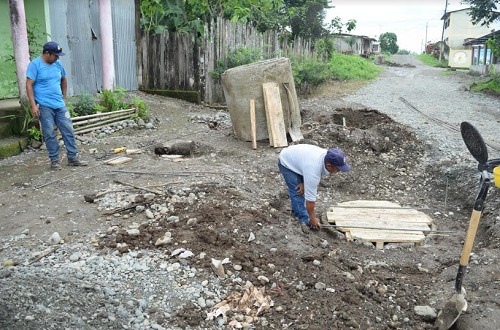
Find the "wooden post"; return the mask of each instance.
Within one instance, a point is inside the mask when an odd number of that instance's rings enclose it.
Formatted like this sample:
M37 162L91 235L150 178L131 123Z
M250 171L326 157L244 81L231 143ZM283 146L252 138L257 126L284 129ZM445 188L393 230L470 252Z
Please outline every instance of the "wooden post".
M252 143L252 147L254 150L257 149L256 134L256 127L255 108L255 100L253 99L251 100L250 101L250 113L251 125Z

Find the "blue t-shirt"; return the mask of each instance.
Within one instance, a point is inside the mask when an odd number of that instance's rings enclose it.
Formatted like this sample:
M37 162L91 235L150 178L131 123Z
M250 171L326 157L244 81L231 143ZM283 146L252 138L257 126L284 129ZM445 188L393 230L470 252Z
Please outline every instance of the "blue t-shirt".
M59 60L50 65L46 64L40 57L38 57L29 63L27 70L27 77L35 82L33 86L35 99L36 103L40 104L40 105L52 108L61 108L65 106L61 88L61 78L67 75L62 64Z

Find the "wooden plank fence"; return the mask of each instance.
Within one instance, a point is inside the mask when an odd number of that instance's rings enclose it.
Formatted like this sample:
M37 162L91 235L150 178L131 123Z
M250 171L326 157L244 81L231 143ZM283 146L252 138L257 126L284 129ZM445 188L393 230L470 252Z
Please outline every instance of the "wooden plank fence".
M138 57L138 84L141 89L195 90L200 92L203 101L210 104L225 102L220 79L214 79L210 74L216 67L218 60L225 60L228 51L233 51L239 47L250 48L262 48L263 57L315 55L311 41L298 38L289 42L290 35L288 31L282 34L274 30L269 30L262 33L250 25L232 22L220 17L205 25L205 33L200 42L197 37L198 31L194 30L191 34L185 34L164 32L156 35L151 35L141 32L139 49L141 53Z

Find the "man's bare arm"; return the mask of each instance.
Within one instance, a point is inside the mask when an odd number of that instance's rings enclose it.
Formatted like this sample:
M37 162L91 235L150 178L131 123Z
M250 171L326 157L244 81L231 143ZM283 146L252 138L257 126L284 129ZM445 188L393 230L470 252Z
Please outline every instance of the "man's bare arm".
M67 91L67 81L66 76L63 76L61 79L61 89L63 97L64 102L66 103Z
M29 102L30 103L31 113L33 117L38 117L40 113L39 109L36 103L34 96L33 86L35 82L35 81L27 77L26 82L26 90Z
M314 213L315 206L315 202L307 201L306 202L306 209L308 213L310 221L310 225L316 228L319 228L320 224L319 225L319 221L315 216L315 211Z

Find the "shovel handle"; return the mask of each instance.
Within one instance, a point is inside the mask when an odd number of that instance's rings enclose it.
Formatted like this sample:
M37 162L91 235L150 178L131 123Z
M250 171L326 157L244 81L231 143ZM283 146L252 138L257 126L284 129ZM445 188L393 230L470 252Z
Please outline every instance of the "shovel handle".
M460 260L460 266L467 266L469 262L470 256L472 249L477 230L478 226L482 213L481 211L473 210L468 230L466 236Z
M473 210L470 222L462 252L460 260L460 263L455 283L455 290L457 294L462 294L462 283L469 261L474 241L477 231L478 225L483 211Z

